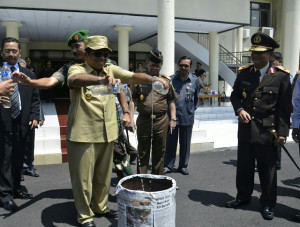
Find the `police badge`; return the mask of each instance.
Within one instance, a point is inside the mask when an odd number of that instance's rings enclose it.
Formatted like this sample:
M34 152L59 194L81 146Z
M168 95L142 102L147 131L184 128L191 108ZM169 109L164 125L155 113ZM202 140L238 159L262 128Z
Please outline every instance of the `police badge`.
M247 97L247 92L246 94L245 89L242 93L243 98L246 99Z

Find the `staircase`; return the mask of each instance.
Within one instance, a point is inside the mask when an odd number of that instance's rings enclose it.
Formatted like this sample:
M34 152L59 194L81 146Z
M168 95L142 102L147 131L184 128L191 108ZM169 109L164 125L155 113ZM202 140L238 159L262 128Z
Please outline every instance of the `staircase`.
M68 162L67 152L66 141L66 134L67 128L68 114L70 102L70 99L56 99L55 102L56 109L57 111L60 128L60 140L61 144L62 162L64 163Z
M45 118L45 121L43 126L36 129L35 140L35 162L34 160L35 165L55 164L62 163L60 129L58 118L55 106L53 103L42 103L42 106Z
M203 63L202 67L206 70L210 69L209 68L209 35L203 34L193 34L181 33L175 32L175 59L179 59L182 56L188 56L194 59L199 59ZM219 75L232 87L235 81L237 68L243 64L235 55L226 50L223 46L219 45ZM157 46L157 35L144 41L152 46Z

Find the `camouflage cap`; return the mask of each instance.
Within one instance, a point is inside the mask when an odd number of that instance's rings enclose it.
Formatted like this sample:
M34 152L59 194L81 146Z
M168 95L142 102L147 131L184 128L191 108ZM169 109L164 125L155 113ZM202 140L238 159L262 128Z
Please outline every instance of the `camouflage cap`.
M77 42L82 41L89 36L89 31L87 30L79 30L75 32L69 37L68 42L68 46L71 46L72 43L76 43Z
M152 51L151 50L148 56L148 60L149 60L155 63L162 63L163 61L163 56L161 52L156 48L153 48Z
M89 48L93 50L107 49L108 50L111 52L113 51L108 47L107 37L105 36L90 36L84 40L85 44L85 48Z
M259 32L254 34L253 35L251 38L252 47L248 50L251 51L257 51L261 52L269 50L274 50L275 48L279 48L280 46L276 41L266 34L264 33Z

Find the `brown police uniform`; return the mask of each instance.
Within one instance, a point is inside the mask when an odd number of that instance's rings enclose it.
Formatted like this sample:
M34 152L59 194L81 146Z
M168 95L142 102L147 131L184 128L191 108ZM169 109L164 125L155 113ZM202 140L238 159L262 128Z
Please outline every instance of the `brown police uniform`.
M164 160L164 156L166 149L166 140L168 131L169 119L167 114L168 106L168 102L176 99L176 93L172 85L171 85L169 77L160 75L159 77L163 78L169 82L169 90L167 94L163 95L155 91L152 92L152 85L140 85L131 87L133 101L135 101L139 115L136 122L137 126L138 150L140 155L141 173L145 174L147 172L149 161L151 145L151 132L153 129L152 142L152 174L156 174L163 175ZM151 128L152 122L152 105L153 107L153 125ZM151 104L153 99L153 105Z
M257 161L259 175L262 191L260 202L262 206L267 206L274 207L276 202L277 174L275 167L276 163L276 145L274 145L275 137L270 131L276 129L278 136L286 137L289 133L289 125L291 105L291 88L289 80L289 74L279 67L273 68L269 62L269 68L260 83L255 71L253 65L241 67L236 79L231 96L231 101L236 114L238 117L238 111L242 108L251 115L252 120L247 124L239 122L238 129L238 155L236 184L238 192L236 199L246 201L250 200L254 185L254 176L255 158Z

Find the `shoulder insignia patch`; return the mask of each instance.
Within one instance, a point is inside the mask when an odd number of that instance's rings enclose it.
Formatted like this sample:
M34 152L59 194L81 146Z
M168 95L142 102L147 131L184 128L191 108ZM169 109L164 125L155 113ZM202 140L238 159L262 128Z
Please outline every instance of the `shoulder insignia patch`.
M289 74L290 74L290 71L286 69L281 66L276 66L276 68Z
M252 64L247 64L249 65L245 65L238 68L238 71L240 71L244 69L248 68L252 66Z
M162 75L162 77L167 78L165 79L171 80L171 78L170 77L166 75Z

